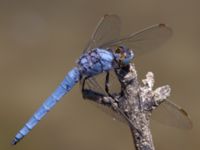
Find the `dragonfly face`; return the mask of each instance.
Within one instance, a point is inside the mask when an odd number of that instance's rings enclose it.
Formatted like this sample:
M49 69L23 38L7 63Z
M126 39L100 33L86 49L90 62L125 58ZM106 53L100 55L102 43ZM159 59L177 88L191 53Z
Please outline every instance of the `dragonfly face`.
M115 59L119 65L120 66L125 66L129 64L133 59L134 58L134 54L132 50L124 46L119 46L115 48L113 52L114 54Z

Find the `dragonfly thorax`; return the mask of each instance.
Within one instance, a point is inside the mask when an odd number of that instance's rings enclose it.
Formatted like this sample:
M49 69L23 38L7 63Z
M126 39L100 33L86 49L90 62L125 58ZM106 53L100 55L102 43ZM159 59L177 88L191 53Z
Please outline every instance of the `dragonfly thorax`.
M83 76L90 76L90 77L98 74L104 72L108 71L114 68L113 67L114 56L112 52L105 49L100 48L96 48L89 51L87 52L80 57L77 63L80 71Z

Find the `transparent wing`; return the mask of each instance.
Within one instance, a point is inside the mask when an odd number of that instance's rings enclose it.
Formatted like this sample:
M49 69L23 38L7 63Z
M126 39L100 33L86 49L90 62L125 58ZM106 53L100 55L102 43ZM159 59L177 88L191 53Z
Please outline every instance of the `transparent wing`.
M114 41L108 42L102 45L102 47L113 47L119 45L124 45L128 47L133 49L135 54L142 54L148 52L157 48L160 46L169 39L172 35L172 29L166 25L164 24L157 24L150 26L139 31L131 34L129 35Z
M153 111L152 119L153 119L161 123L166 125L175 127L183 129L191 129L192 127L192 122L186 111L182 108L176 104L171 101L167 100L161 104L157 109Z
M93 49L94 48L100 47L106 43L116 40L120 37L120 33L121 21L119 17L120 16L114 15L104 15L100 20L97 25L86 47L83 52L84 53L89 50Z
M171 101L167 100L161 104L157 109L153 111L152 119L161 123L168 126L176 127L180 129L191 129L193 125L192 126L192 122L189 116L185 110L181 107ZM105 74L97 76L98 77L88 79L87 84L87 89L90 89L97 92L102 93L107 96L107 92L106 94L104 86L105 80ZM109 108L108 108L105 106L96 103L92 103L94 104L103 111L105 112L113 118L114 118L125 123L127 123L127 121L120 115ZM120 91L120 85L118 80L114 72L114 71L110 73L112 74L109 88L111 89L111 93L116 93Z
M193 125L192 126L192 122L189 116L185 110L181 107L171 101L167 100L161 104L157 109L153 111L152 119L161 123L168 126L176 127L182 129L191 129ZM104 95L108 95L107 94L105 91L104 85L105 81L105 74L92 78L87 80L87 89L90 89L99 93L103 93ZM96 103L92 103L94 104L103 111L105 112L113 118L114 118L125 123L127 123L127 121L120 115L109 108L108 108L105 106ZM110 85L109 87L111 91L111 93L116 93L120 91L120 86L119 81L118 81L114 71L110 73L113 75L111 76L112 80L110 81Z
M161 123L168 126L175 127L181 129L187 129L187 130L192 128L193 127L192 122L186 111L179 106L175 104L170 101L167 101L162 104L153 112L152 119ZM113 118L124 123L128 123L127 122L124 117L115 112L106 106L92 102L93 104L99 108L104 112L109 115Z

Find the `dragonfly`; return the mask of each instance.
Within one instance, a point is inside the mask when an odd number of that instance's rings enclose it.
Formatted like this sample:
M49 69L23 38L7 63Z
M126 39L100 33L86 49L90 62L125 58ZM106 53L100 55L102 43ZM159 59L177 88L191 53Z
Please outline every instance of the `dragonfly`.
M136 54L147 52L158 47L168 39L172 36L172 29L164 24L157 24L150 26L138 31L128 35L121 37L120 33L121 23L120 17L117 15L111 14L109 15L105 15L101 18L96 27L87 45L82 54L77 61L75 67L70 70L55 90L43 103L39 108L18 132L12 141L12 144L15 145L29 133L38 123L62 98L65 95L79 82L81 83L83 89L86 84L90 84L90 88L95 87L99 87L98 83L95 78L99 74L107 73L108 74L115 69L129 65L133 60ZM191 128L191 122L189 117L185 110L179 106L168 100L162 104L162 108L164 108L166 116L168 115L175 120L177 124L186 128ZM105 86L107 91L109 87Z

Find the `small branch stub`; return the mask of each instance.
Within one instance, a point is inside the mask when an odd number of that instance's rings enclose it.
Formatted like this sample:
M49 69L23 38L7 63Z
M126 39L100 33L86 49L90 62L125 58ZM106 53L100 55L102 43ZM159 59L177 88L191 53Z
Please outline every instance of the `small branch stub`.
M135 145L136 150L155 150L153 142L152 136L149 125L150 123L150 118L152 111L158 107L166 98L170 96L170 88L168 85L160 87L154 90L153 91L154 81L155 83L153 72L147 72L146 79L142 80L142 84L140 85L137 78L137 73L133 64L130 64L129 68L124 71L124 68L115 71L121 85L122 89L121 93L112 97L86 89L83 92L83 97L93 101L111 108L125 119L129 125Z

